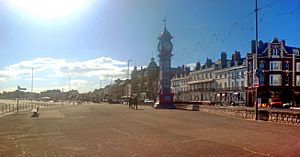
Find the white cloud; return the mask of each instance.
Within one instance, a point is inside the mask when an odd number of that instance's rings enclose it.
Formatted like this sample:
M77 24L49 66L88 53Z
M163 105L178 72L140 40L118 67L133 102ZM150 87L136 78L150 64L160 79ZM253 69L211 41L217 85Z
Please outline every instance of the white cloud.
M72 62L68 62L64 59L44 58L38 58L31 60L26 61L22 61L18 63L7 66L0 70L0 80L4 81L9 78L14 78L20 75L27 75L31 74L31 69L33 68L35 73L42 71L48 71L50 76L55 77L53 76L59 77L71 75L91 77L102 75L106 77L106 78L111 77L121 76L122 74L125 75L126 63L125 61L121 61L115 60L111 58L105 57L101 57L95 59L83 61Z
M60 78L65 78L70 76L78 80L72 80L72 89L81 89L81 91L85 91L85 87L90 86L93 88L94 84L90 85L87 80L91 80L93 78L104 80L118 79L123 79L126 77L127 69L127 61L121 61L117 60L107 57L100 57L95 59L80 61L71 62L64 59L46 58L39 57L32 60L28 60L17 63L1 68L0 69L0 82L10 82L10 84L16 84L12 81L27 81L31 80L31 76L32 68L34 69L34 81L40 81L49 82L49 85L55 81ZM51 89L61 89L63 88L68 89L68 86L63 85L59 85L56 87L51 87ZM38 87L34 89L39 89L40 92L44 89L50 89L46 87ZM0 88L5 89L12 89L4 85ZM66 79L63 83L61 80L58 84L67 84ZM132 67L129 68L132 69Z
M196 67L196 63L190 63L185 65L191 68L191 70L194 70Z

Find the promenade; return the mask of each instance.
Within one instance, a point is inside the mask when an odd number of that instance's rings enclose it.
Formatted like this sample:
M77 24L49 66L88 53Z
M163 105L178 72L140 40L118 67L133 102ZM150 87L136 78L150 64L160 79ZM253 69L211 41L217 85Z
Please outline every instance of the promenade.
M123 156L127 157L142 156L180 157L195 156L288 156L300 156L300 127L295 125L291 125L260 121L255 121L216 115L199 111L171 110L158 110L145 106L140 106L138 110L128 109L128 106L117 104L88 104L77 106L69 106L61 108L40 109L40 118L30 118L30 111L20 112L18 115L12 114L0 118L0 156L34 156L38 157L45 156L49 157L54 156L99 156L116 157Z

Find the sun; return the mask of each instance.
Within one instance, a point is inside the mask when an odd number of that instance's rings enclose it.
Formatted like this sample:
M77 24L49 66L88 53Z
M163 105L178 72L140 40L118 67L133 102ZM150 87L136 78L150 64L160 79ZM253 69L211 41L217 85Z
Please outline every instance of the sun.
M14 10L18 12L23 15L29 16L30 17L39 18L47 20L51 20L67 18L68 17L78 14L86 9L92 2L97 0L7 0L7 2L12 8Z

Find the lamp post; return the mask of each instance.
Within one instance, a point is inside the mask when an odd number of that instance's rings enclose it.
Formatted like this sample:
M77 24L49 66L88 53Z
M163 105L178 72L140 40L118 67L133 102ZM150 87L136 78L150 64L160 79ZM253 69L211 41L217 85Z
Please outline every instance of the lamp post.
M128 62L127 76L127 80L129 81L129 74L130 76L129 69L129 63L133 60L129 59ZM128 82L127 89L127 97L129 97L130 91L129 83Z
M129 65L132 60L130 59L129 58L128 62L127 75L127 79L129 79Z
M256 70L257 68L257 64L258 66L257 62L258 58L257 59L258 54L257 56L258 50L258 10L259 12L258 5L258 0L255 0L255 13L256 21L255 19L256 25L256 34L255 49L255 63L254 65ZM255 120L258 120L258 97L257 99L258 94L258 92L257 94L258 90L256 87L255 98Z

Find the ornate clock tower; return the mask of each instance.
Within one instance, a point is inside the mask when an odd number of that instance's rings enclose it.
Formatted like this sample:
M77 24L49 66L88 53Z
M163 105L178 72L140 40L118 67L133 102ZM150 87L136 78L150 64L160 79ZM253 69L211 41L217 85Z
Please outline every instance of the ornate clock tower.
M166 23L166 19L164 19L165 24L164 25L164 31L160 33L158 45L159 57L159 68L160 68L159 72L159 76L158 91L156 101L154 108L161 109L171 109L176 108L173 102L173 95L171 92L170 86L171 82L171 61L173 45L171 41L173 37L171 35L167 30Z

